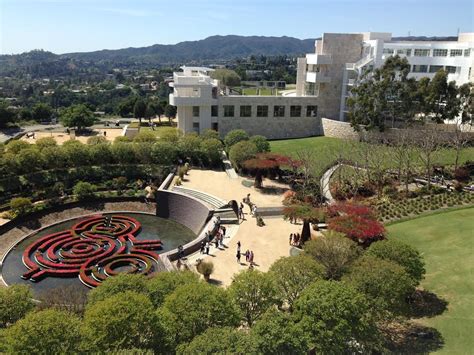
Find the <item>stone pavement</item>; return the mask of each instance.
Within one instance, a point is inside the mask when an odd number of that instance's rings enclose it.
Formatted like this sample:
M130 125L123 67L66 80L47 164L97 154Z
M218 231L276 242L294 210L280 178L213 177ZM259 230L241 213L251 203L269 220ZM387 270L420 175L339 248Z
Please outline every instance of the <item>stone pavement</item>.
M289 233L301 232L302 225L291 224L280 217L264 218L265 226L257 227L255 218L250 215L248 206L246 204L244 210L246 219L238 225L226 225L230 238L224 239L225 248L221 249L211 248L209 257L198 252L187 259L191 265L198 259L211 260L214 265L214 272L211 276L211 282L225 286L229 286L235 274L249 267L242 255L240 265L236 260L237 242L240 241L242 254L251 249L254 253L255 270L267 271L273 262L282 257L290 256ZM264 180L264 186L271 187L279 193L266 194L252 187L247 187L242 184L243 177L232 179L223 171L199 170L191 170L183 183L183 187L190 188L208 193L227 201L234 199L240 202L249 192L252 201L260 207L274 207L282 205L282 194L289 187L269 180Z

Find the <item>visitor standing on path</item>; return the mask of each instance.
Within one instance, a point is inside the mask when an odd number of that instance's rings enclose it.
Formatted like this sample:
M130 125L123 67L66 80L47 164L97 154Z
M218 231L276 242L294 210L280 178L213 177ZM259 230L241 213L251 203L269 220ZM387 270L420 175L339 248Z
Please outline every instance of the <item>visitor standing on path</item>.
M236 255L237 261L240 265L241 254L240 249L238 249Z
M203 254L205 251L205 243L203 240L201 243L200 249L200 253Z
M210 243L208 242L206 242L206 245L205 250L207 255L209 255Z

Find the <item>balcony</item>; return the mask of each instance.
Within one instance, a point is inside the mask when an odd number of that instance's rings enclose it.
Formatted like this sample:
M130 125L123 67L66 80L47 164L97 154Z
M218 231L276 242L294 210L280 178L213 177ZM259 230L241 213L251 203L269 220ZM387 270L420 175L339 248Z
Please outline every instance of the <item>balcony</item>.
M327 76L323 73L319 72L307 72L306 75L306 80L307 82L316 83L327 83L331 82L331 78Z
M331 55L315 54L307 54L306 57L307 64L314 65L327 65L332 64L332 59Z

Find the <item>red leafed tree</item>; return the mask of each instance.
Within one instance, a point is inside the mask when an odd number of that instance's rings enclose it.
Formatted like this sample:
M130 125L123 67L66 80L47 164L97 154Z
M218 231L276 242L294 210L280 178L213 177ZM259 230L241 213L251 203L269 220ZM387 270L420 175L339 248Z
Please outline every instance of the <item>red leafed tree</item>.
M303 243L310 239L311 235L310 228L310 223L316 223L324 221L326 212L324 208L316 208L308 204L296 204L285 207L283 212L286 219L298 220L299 219L303 221L303 226L301 234L302 240Z
M362 244L368 244L373 241L382 238L385 232L384 226L376 219L376 214L369 206L359 205L348 203L339 203L330 206L328 209L328 214L330 217L328 224L329 229L345 234L348 237Z
M385 231L383 225L375 219L371 219L356 215L345 214L340 216L334 217L330 219L328 225L329 229L345 234L348 237L360 243L364 244L369 243L382 237Z
M262 183L264 175L271 171L277 172L281 166L294 166L297 164L292 159L286 156L272 153L259 153L255 158L247 160L242 163L243 167L254 172L255 176L254 188L262 188Z

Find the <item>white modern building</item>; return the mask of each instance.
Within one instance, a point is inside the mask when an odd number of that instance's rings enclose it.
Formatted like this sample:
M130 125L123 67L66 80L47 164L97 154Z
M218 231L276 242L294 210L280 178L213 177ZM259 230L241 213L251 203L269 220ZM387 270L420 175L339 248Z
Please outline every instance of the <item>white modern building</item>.
M398 55L407 58L411 68L409 76L419 79L423 77L433 77L438 70L443 69L449 73L448 80L454 80L459 85L473 81L474 74L471 70L474 66L474 33L460 33L456 41L393 41L390 33L367 32L350 34L324 33L321 39L315 41L315 52L298 59L298 66L296 92L293 96L250 96L232 95L209 75L212 69L199 67L182 67L182 72L174 73L172 85L175 91L170 95L170 104L177 106L178 128L185 132L201 132L207 129L217 130L222 137L230 130L240 128L252 134L261 134L271 139L303 137L322 134L321 118L346 121L346 101L351 89L357 82L358 77L366 70L380 67L389 56Z

